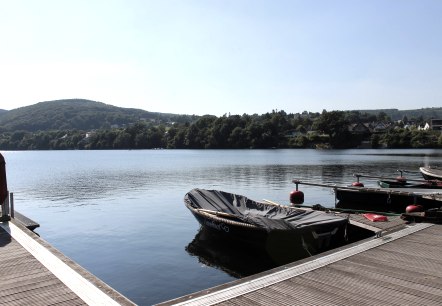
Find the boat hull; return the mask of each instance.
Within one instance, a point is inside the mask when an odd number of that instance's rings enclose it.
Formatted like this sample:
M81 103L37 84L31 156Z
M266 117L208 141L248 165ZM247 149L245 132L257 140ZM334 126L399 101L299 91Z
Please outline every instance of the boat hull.
M438 168L426 167L420 167L419 169L423 177L428 180L438 180L442 181L442 169Z
M423 205L424 209L437 208L442 207L442 202L437 200L422 197L413 194L413 192L397 192L397 190L391 189L391 193L359 190L353 189L338 188L335 191L337 201L338 199L337 208L346 208L371 210L376 211L401 213L405 212L406 207L413 204ZM424 189L428 192L431 189ZM437 190L434 192L438 192L441 190ZM387 191L385 188L383 191Z
M346 243L346 224L325 226L322 226L320 230L304 229L293 230L289 231L285 230L274 230L268 231L262 228L250 227L236 224L220 218L206 217L193 211L192 213L201 226L210 231L229 239L246 244L253 248L261 249L266 251L275 263L282 264L308 257L333 248L341 246Z

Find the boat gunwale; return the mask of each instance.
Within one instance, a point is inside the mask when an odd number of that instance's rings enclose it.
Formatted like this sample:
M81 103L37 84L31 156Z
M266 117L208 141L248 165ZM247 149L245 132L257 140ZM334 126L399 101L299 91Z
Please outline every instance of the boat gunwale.
M197 208L192 207L189 203L185 203L186 207L194 214L198 215L204 218L219 222L223 222L227 224L251 229L264 231L266 230L262 227L243 222L240 222L232 220L227 219L216 215L217 211L213 211L214 214L209 213Z

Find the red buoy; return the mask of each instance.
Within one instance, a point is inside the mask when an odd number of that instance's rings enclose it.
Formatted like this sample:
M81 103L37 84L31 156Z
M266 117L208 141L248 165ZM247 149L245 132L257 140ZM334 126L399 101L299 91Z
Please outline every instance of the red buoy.
M295 190L290 193L290 203L293 204L303 204L304 202L304 194L303 192L298 190Z
M418 205L412 204L414 205L408 205L406 208L406 213L421 212L424 210L422 205Z
M363 183L359 182L353 182L352 185L354 187L364 187Z
M401 176L397 176L399 177L396 177L396 181L400 182L401 183L406 183L406 177Z

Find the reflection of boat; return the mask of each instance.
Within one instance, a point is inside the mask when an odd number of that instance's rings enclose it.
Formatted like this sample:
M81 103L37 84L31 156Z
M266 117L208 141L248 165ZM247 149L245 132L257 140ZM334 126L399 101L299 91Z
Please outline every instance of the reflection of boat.
M241 243L227 238L223 235L209 230L205 227L201 227L193 240L186 247L186 251L191 255L198 257L199 262L207 266L216 268L225 272L231 276L236 278L240 278L269 270L278 266L264 250L256 248L252 248L247 244Z
M442 180L442 170L441 168L433 167L420 167L419 169L423 177L428 180L434 180L434 179L438 180Z
M304 253L299 257L305 257L328 249L344 242L345 236L345 231L348 221L347 219L324 212L316 211L309 211L292 207L274 204L257 202L243 196L215 190L194 189L185 195L185 204L202 226L226 236L233 240L241 241L265 249L279 263L296 254Z

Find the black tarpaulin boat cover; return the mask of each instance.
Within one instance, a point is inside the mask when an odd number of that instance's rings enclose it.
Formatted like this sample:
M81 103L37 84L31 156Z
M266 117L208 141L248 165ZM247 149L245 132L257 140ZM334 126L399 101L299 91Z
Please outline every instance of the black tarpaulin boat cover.
M234 215L241 221L261 227L268 230L286 230L301 229L305 227L329 225L341 225L345 224L349 221L344 218L330 214L318 211L306 211L306 210L268 204L254 201L243 196L215 190L194 189L185 195L185 202L195 209L204 209L216 212L222 212Z

